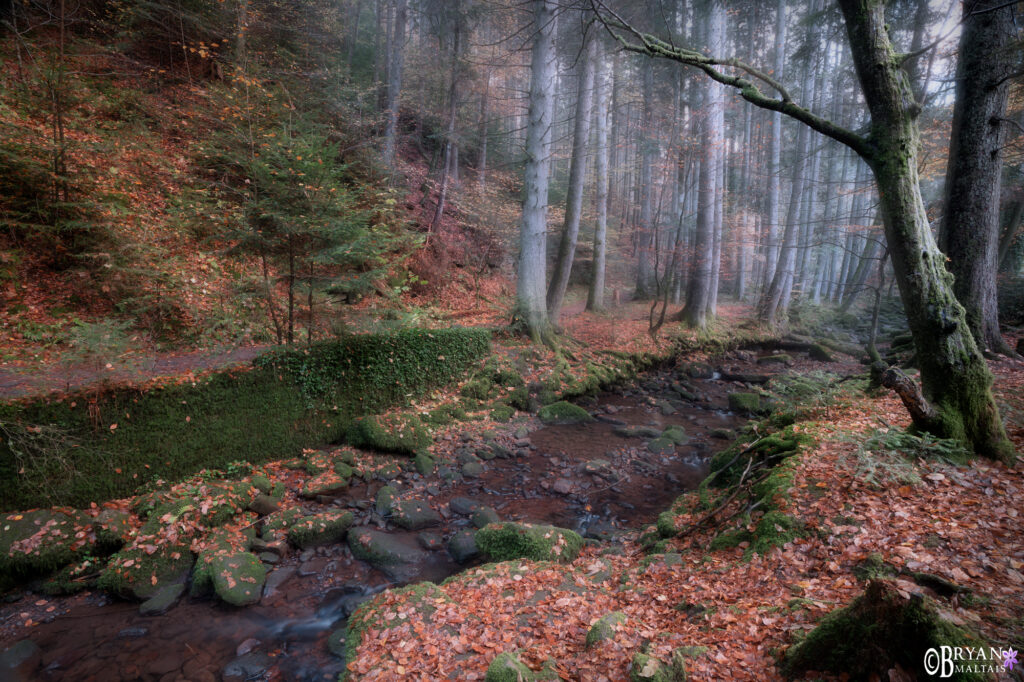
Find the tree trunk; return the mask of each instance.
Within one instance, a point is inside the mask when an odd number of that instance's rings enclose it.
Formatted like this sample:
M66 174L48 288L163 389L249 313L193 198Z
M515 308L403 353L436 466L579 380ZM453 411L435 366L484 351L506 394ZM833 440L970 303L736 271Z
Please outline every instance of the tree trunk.
M555 265L547 295L548 313L552 323L557 325L569 279L576 249L582 210L584 182L586 176L587 154L590 136L591 111L594 95L595 47L598 37L590 36L584 49L578 89L573 138L573 144L564 222Z
M598 56L595 99L596 103L596 184L596 208L597 216L594 237L594 257L592 277L589 288L587 304L587 310L599 311L604 309L604 300L606 261L607 224L609 195L609 138L608 134L609 124L608 96L610 87L609 69L606 56L596 37Z
M546 223L554 102L554 72L556 65L554 42L555 5L553 0L533 0L535 42L532 49L530 99L524 175L524 197L520 231L520 249L517 280L516 305L516 316L534 342L546 340L550 334L545 297L546 253Z
M917 427L969 444L980 454L1012 462L1016 455L1005 433L991 390L992 377L966 322L965 312L957 301L944 266L944 259L932 236L921 195L917 168L920 139L916 107L906 105L913 101L908 80L900 67L887 33L883 5L875 0L838 0L844 16L857 74L871 114L870 152L865 158L875 175L890 254L919 361L923 396L932 407L932 415L914 411L910 401L903 399Z
M654 67L652 59L644 59L642 63L643 120L640 135L640 216L637 235L637 255L638 259L636 284L634 299L646 300L656 296L656 274L654 264L655 227L653 223L653 168L657 152L657 143L653 124L654 94Z
M968 325L980 348L1004 354L1014 354L1000 333L997 302L996 277L998 263L1000 196L1003 159L1001 150L1005 143L1005 113L1009 89L1008 77L1019 60L1019 53L1010 48L1015 32L1012 8L1000 0L981 0L966 5L960 44L950 148L947 168L944 213L940 231L940 248L948 256L947 267L954 276L953 288L958 301L964 306Z
M402 82L402 74L408 0L396 0L395 15L389 67L388 71L389 75L386 110L387 119L385 137L384 162L393 174L395 169L395 159L397 140L397 132Z
M779 237L782 129L782 114L778 112L771 112L771 135L769 139L769 171L768 184L767 231L763 290L768 288L775 274L778 260L779 248L778 241ZM776 19L774 53L774 77L781 80L784 68L787 25L785 16L786 0L778 0Z

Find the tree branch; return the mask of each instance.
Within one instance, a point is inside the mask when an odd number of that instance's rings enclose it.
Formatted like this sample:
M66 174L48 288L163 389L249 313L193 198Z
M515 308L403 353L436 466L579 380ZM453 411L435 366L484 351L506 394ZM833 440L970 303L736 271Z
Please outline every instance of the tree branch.
M667 59L695 67L717 82L738 90L741 97L752 104L761 108L782 113L807 125L814 130L847 146L867 160L873 156L874 150L868 139L829 120L821 117L793 102L788 92L782 85L765 73L736 59L722 59L705 55L697 51L681 47L675 47L656 37L639 31L626 22L600 0L589 0L593 11L609 33L625 50L650 57ZM717 66L727 66L736 68L764 82L780 93L782 99L775 99L762 93L752 81L738 76L729 75L720 70ZM632 43L623 32L630 35L637 41Z

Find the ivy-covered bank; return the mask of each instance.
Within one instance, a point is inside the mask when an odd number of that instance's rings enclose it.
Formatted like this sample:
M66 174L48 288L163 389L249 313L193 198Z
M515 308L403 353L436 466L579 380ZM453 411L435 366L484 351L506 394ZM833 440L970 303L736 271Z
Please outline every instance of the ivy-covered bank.
M179 480L205 468L222 468L238 460L257 463L293 456L301 448L338 440L355 417L407 401L435 387L456 381L490 351L490 331L480 329L455 328L444 330L405 330L388 334L355 336L315 344L308 348L275 350L255 359L253 370L218 373L194 383L144 389L124 388L70 395L59 400L38 400L0 404L0 511L59 505L81 506L130 494L151 479Z

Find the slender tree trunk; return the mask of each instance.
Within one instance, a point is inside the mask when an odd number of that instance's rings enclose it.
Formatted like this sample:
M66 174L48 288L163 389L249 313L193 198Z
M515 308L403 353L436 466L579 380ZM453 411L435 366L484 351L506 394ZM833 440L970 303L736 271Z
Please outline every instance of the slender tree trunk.
M979 347L1003 354L1014 354L1000 333L997 301L996 278L998 263L1000 199L1003 158L1001 151L1005 144L1005 113L1009 90L1008 77L1020 63L1019 50L1010 49L1016 34L1012 7L999 0L980 0L966 4L960 45L950 149L947 168L944 213L940 231L940 247L948 257L947 267L954 276L953 288L959 302L964 306L968 325Z
M534 28L534 43L532 51L529 117L524 175L524 198L520 234L520 250L518 266L516 316L523 324L528 335L536 342L545 340L551 335L545 297L547 209L552 131L554 112L554 72L556 65L554 41L555 5L553 0L533 0Z
M578 87L573 139L573 144L564 222L555 265L547 295L548 312L552 323L557 326L575 255L582 210L584 184L590 135L591 112L594 92L595 48L597 37L591 35L584 49L582 67Z
M452 57L449 94L448 100L449 108L444 147L444 155L438 201L429 231L434 234L440 226L450 186L455 173L452 166L457 164L455 141L455 136L458 102L459 65L461 43L461 33L460 24L456 23L453 35Z
M769 139L769 162L767 224L767 246L765 254L764 283L763 289L767 289L774 276L777 265L779 248L778 243L779 235L782 133L782 114L778 112L771 112L771 135ZM778 0L776 16L773 77L781 80L784 68L787 26L785 14L786 10L786 0Z
M655 229L653 222L653 166L658 152L653 120L654 101L654 65L652 59L643 59L642 64L643 119L640 134L640 216L637 235L637 277L634 298L640 300L647 300L656 296L656 274L654 265Z
M387 119L385 137L384 162L393 174L395 169L395 161L402 80L402 74L408 4L408 0L396 0L394 25L390 56L386 111Z
M598 53L595 96L596 104L595 124L596 128L596 210L597 216L594 235L594 257L592 277L588 291L587 310L599 311L604 309L604 295L605 291L607 224L609 196L609 121L608 98L610 86L609 67L606 56L599 40L595 38Z
M484 90L481 97L479 137L480 142L479 155L477 167L478 193L483 196L486 190L486 179L488 144L489 108L490 89L492 74L489 66L485 76Z

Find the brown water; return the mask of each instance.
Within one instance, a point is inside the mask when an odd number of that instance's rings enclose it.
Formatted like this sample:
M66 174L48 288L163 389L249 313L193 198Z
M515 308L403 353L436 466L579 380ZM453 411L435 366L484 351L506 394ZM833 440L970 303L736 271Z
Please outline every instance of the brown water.
M352 558L347 546L341 544L287 557L269 572L270 580L281 580L279 587L255 606L239 609L208 600L184 599L164 616L140 616L136 605L92 593L47 602L56 608L49 614L36 606L40 596L25 594L19 602L0 608L0 622L23 620L25 612L40 613L44 622L30 629L6 628L13 636L2 647L28 635L42 649L41 661L29 680L194 682L227 679L292 680L335 680L344 663L327 651L327 634L340 626L356 601L390 584L383 574ZM679 377L665 371L647 376L636 385L581 403L601 420L589 424L542 427L517 440L512 425L496 439L514 452L512 458L491 460L481 478L446 485L434 475L427 481L405 474L399 482L402 490L417 489L436 509L446 511L452 497L468 497L496 508L503 519L556 524L601 538L648 524L681 492L695 487L705 475L708 457L728 442L710 437L715 429L734 428L744 420L725 411L727 391L736 389L716 380L689 379L699 398L692 402L681 400L669 385ZM690 440L667 454L655 454L646 448L647 439L617 436L613 421L632 426L683 426ZM411 581L442 579L462 569L441 549L415 568ZM351 488L334 504L351 507L364 518L370 517L364 500L372 500L382 481ZM441 528L428 529L442 536L468 526L468 519L450 513ZM595 458L608 461L612 473L602 476L584 472L581 466ZM482 444L472 433L441 444L453 450ZM670 401L676 411L666 415L654 401ZM234 660L241 674L232 678L229 666Z

